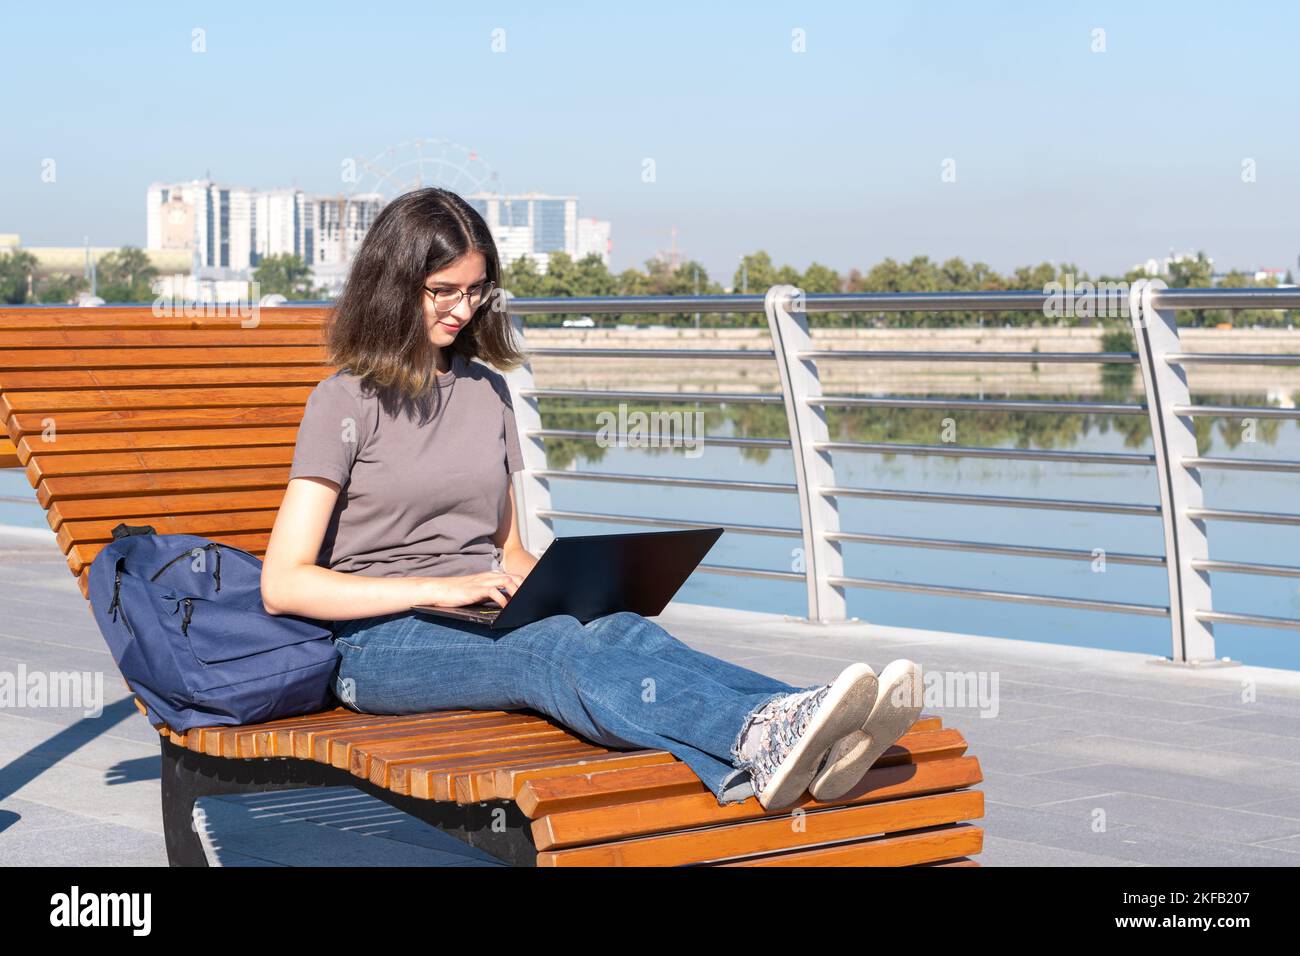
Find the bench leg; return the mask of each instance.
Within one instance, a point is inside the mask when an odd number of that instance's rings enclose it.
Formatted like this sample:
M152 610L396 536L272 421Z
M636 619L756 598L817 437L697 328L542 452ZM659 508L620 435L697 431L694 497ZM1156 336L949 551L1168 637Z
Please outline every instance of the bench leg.
M375 787L369 784L362 785L354 784L392 806L427 823L473 847L514 866L535 866L537 852L531 836L531 822L513 801L497 801L462 804L414 798Z
M165 842L170 866L207 866L207 858L193 824L193 805L198 797L297 789L316 786L352 786L469 844L512 865L535 866L536 852L528 820L513 802L494 801L467 805L418 799L388 791L338 768L302 759L274 758L222 758L189 751L162 737L161 799Z
M248 760L217 758L187 750L162 737L161 797L164 834L170 866L208 866L200 839L193 826L194 803L199 797L229 794L266 792L317 786L333 786L347 781L326 778L322 771L334 769L308 761L296 760Z

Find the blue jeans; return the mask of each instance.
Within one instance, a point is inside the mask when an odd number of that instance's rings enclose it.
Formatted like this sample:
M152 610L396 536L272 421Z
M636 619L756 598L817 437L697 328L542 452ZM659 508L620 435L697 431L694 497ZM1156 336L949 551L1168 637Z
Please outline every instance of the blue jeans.
M404 714L450 709L531 709L554 719L593 743L614 748L667 750L688 765L722 804L743 800L754 794L748 771L737 763L736 748L747 718L775 696L805 690L692 649L652 621L632 612L615 613L583 624L571 616L555 615L512 630L495 631L481 624L406 612L335 623L335 645L341 655L333 690L346 707L365 713Z

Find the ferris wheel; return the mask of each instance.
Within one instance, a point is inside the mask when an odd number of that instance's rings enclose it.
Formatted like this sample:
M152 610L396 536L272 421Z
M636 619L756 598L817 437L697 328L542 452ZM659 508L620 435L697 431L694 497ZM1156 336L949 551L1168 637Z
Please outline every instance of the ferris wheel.
M348 200L379 197L383 204L406 192L428 186L440 187L464 196L479 193L488 193L498 197L503 191L498 173L481 160L476 150L447 140L424 138L407 141L390 147L369 158L354 158Z
M343 172L344 189L337 194L320 196L317 212L315 270L327 289L334 293L340 288L354 252L358 247L382 208L399 195L428 186L444 188L465 197L477 194L485 199L502 197L503 191L498 173L480 159L477 150L443 139L423 138L407 141L387 148L369 158L350 158L345 161Z

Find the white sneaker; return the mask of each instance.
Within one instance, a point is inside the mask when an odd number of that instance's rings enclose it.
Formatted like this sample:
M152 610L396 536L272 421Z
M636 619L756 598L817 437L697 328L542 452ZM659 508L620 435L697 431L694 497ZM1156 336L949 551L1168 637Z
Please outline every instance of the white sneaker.
M752 715L736 751L737 766L750 770L755 793L764 809L778 809L790 805L803 793L821 765L823 758L838 740L859 730L867 720L876 699L877 679L866 664L856 663L846 668L832 684L776 698Z
M921 668L912 661L903 659L892 662L880 673L878 692L873 706L862 726L835 743L809 786L809 792L818 801L838 799L853 789L880 756L914 725L921 712Z

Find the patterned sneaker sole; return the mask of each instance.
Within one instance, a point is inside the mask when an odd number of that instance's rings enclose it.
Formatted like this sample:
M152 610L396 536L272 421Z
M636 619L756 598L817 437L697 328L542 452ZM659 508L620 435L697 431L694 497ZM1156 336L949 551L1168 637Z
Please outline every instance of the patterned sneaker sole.
M809 785L809 792L818 802L839 799L852 790L883 753L914 725L922 709L920 702L921 670L914 662L899 660L888 665L879 676L879 686L877 698L869 716L861 727L835 744L821 770Z
M817 771L821 759L838 740L863 726L877 698L877 680L870 668L863 664L854 664L845 669L831 686L803 734L782 763L778 766L762 792L756 796L764 809L781 809L795 802L805 790Z

